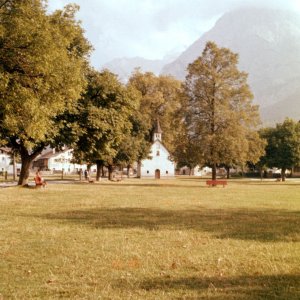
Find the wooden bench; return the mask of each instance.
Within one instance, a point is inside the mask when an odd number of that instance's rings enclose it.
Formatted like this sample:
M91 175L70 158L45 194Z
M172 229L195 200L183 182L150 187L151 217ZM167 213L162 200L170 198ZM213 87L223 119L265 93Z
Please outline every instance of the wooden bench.
M207 185L212 186L223 185L224 188L226 184L227 186L227 181L225 180L207 180L206 183Z

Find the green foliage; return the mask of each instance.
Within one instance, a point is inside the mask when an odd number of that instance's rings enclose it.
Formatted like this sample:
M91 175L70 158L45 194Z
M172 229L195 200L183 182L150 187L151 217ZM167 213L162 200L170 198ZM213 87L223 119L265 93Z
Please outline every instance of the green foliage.
M143 121L146 127L148 127L148 133L145 138L150 142L152 139L152 129L158 117L163 133L163 143L173 154L175 143L176 143L174 131L175 125L178 121L179 112L181 107L180 95L181 91L181 82L170 76L156 76L152 73L148 72L146 73L142 73L138 70L135 71L129 80L129 85L139 91L141 95L141 99L140 112L143 117Z
M216 44L208 42L201 56L188 66L188 73L184 87L184 94L186 99L185 118L187 128L186 130L194 144L203 155L203 160L214 167L219 164L233 165L238 164L243 164L249 160L257 161L263 153L263 147L264 143L255 131L256 127L259 123L258 107L252 104L252 95L247 82L247 74L239 71L237 67L238 61L238 56L225 48L218 48ZM256 146L256 152L252 151Z
M100 72L94 70L90 70L87 76L88 84L87 89L80 100L77 117L77 121L79 128L79 132L78 139L74 146L74 152L75 158L79 161L83 161L93 163L101 161L107 165L111 165L116 164L114 160L120 151L120 146L125 143L123 141L130 138L133 127L132 120L139 104L139 99L135 91L127 88L121 84L115 75L107 70Z
M181 130L178 130L175 132L176 136L176 142L174 154L174 158L177 164L177 168L180 168L186 166L191 169L195 168L197 165L201 165L200 166L204 164L204 159L202 154L198 146L193 140L187 132L185 127L182 127Z
M45 8L46 2L41 0L26 0L22 1L8 1L1 7L0 32L0 112L1 116L0 127L0 137L5 140L7 145L16 149L21 153L22 161L26 160L30 162L45 146L51 143L60 132L56 117L74 105L85 85L84 71L87 57L91 47L84 37L80 25L75 19L76 6L70 5L63 10L55 12L51 15L47 15ZM23 169L27 168L27 164L22 163ZM28 176L21 171L21 177Z
M268 128L262 129L260 133L263 138L267 140L267 143L265 156L262 157L260 164L265 164L269 167L276 167L284 170L289 169L300 164L300 123L294 121L290 119L286 119L283 123L278 123L275 128Z
M132 166L133 163L140 161L148 156L151 143L144 138L148 134L148 129L145 125L142 114L137 108L132 116L130 116L129 121L132 126L130 131L123 139L120 145L119 145L117 154L114 160L114 164L122 166Z

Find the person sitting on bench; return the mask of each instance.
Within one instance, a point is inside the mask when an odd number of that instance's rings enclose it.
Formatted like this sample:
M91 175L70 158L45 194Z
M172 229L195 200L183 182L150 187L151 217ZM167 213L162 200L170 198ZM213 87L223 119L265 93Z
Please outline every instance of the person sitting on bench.
M40 186L44 187L48 184L46 182L42 177L40 172L39 169L36 173L36 175L34 179L37 187Z

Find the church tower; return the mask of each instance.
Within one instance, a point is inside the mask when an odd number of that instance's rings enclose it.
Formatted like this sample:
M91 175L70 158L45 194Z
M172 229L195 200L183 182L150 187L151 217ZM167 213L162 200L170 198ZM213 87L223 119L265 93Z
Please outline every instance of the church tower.
M153 135L153 142L156 142L154 141L159 140L161 143L162 139L162 130L160 126L159 119L157 119L155 126L154 132Z
M175 164L170 158L170 154L166 147L162 143L162 131L159 120L157 119L154 125L153 134L152 136L153 142L151 146L148 158L145 159L139 162L138 169L138 177L143 178L150 178L154 179L167 178L173 178L175 175Z

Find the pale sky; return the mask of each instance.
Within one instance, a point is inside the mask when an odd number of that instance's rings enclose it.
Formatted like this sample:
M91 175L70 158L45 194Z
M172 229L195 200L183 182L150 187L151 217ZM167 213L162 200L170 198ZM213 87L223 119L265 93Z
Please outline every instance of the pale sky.
M300 12L300 0L48 0L48 6L50 11L63 8L67 3L76 3L81 7L77 16L85 30L85 35L95 48L91 57L91 62L94 67L101 69L103 65L114 58L133 57L139 56L149 59L160 59L169 55L179 54L199 38L205 32L212 28L215 22L221 15L230 10L245 6L269 7L285 9Z

